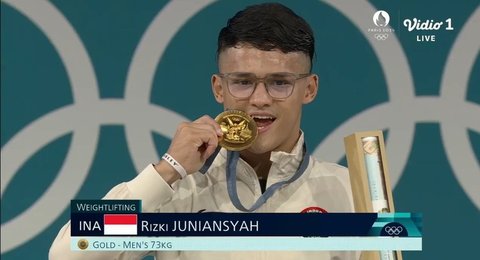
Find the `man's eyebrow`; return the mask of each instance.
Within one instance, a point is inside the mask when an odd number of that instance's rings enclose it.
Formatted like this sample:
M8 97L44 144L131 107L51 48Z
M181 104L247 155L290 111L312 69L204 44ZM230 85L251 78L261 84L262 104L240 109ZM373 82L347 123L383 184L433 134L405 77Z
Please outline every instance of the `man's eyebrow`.
M294 73L288 72L273 72L275 73L270 73L266 75L273 76L275 77L276 76L282 77L291 75Z
M257 78L261 78L263 77L258 77L255 73L249 72L233 72L229 73L225 73L236 77L252 78L251 77ZM274 73L269 73L264 76L269 77L275 77L280 78L287 77L295 73L287 72L272 72Z
M255 77L257 76L253 73L247 72L234 72L230 73L226 73L229 74L239 77Z

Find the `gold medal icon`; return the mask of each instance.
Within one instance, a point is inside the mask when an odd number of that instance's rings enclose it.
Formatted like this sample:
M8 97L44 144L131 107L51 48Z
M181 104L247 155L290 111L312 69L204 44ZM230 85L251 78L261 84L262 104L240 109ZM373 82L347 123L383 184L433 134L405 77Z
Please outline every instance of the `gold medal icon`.
M238 110L227 110L218 115L215 120L220 126L223 133L223 136L218 144L228 150L235 151L239 151L244 150L248 148L252 145L256 138L258 134L257 130L257 126L254 120L246 113L242 111Z
M88 240L84 239L80 239L77 243L77 247L78 245L79 249L84 250L88 248L89 244Z

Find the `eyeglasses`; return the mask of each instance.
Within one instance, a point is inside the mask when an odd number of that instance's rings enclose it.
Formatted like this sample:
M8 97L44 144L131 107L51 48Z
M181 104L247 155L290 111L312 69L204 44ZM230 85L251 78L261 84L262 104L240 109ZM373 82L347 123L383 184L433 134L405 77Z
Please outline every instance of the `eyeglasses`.
M250 97L255 90L258 83L263 82L269 95L274 99L286 99L292 94L296 81L312 74L309 73L305 74L283 73L271 73L262 78L258 78L255 74L251 73L236 72L234 73L216 74L226 80L228 89L231 95L239 99L245 99Z

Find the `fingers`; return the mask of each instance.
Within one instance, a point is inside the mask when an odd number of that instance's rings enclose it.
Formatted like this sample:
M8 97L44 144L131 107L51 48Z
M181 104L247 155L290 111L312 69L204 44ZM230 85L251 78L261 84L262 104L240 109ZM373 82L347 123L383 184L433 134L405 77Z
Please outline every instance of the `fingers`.
M202 124L206 125L211 126L218 136L222 136L223 134L219 124L213 119L209 116L207 115L205 115L194 121L193 122L193 123L198 124Z
M177 135L182 136L185 141L189 140L193 146L194 145L197 148L208 145L212 145L216 146L218 142L218 136L216 130L211 125L196 123L192 123L182 126L179 130Z
M211 135L211 139L219 140L218 139L218 134L216 130L213 126L208 124L193 123L188 127L191 127L193 132L200 133L205 132ZM207 140L204 140L204 143L207 143Z
M185 123L180 125L177 131L176 135L172 141L172 143L182 143L186 146L193 147L197 149L203 146L210 146L212 145L216 147L218 143L218 137L216 132L213 127L213 126L205 124L197 123Z
M215 151L218 145L219 140L223 135L220 127L210 116L204 116L190 123L182 123L178 126L177 130L168 150L168 153L185 168L188 174L198 171L205 162Z

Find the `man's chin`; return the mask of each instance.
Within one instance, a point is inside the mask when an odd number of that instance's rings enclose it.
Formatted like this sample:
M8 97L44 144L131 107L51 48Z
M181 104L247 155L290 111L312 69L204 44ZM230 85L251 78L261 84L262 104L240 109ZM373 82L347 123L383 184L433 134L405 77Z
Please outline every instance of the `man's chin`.
M262 141L257 139L255 143L249 148L246 150L250 153L255 154L262 154L270 152L275 149L273 145Z

